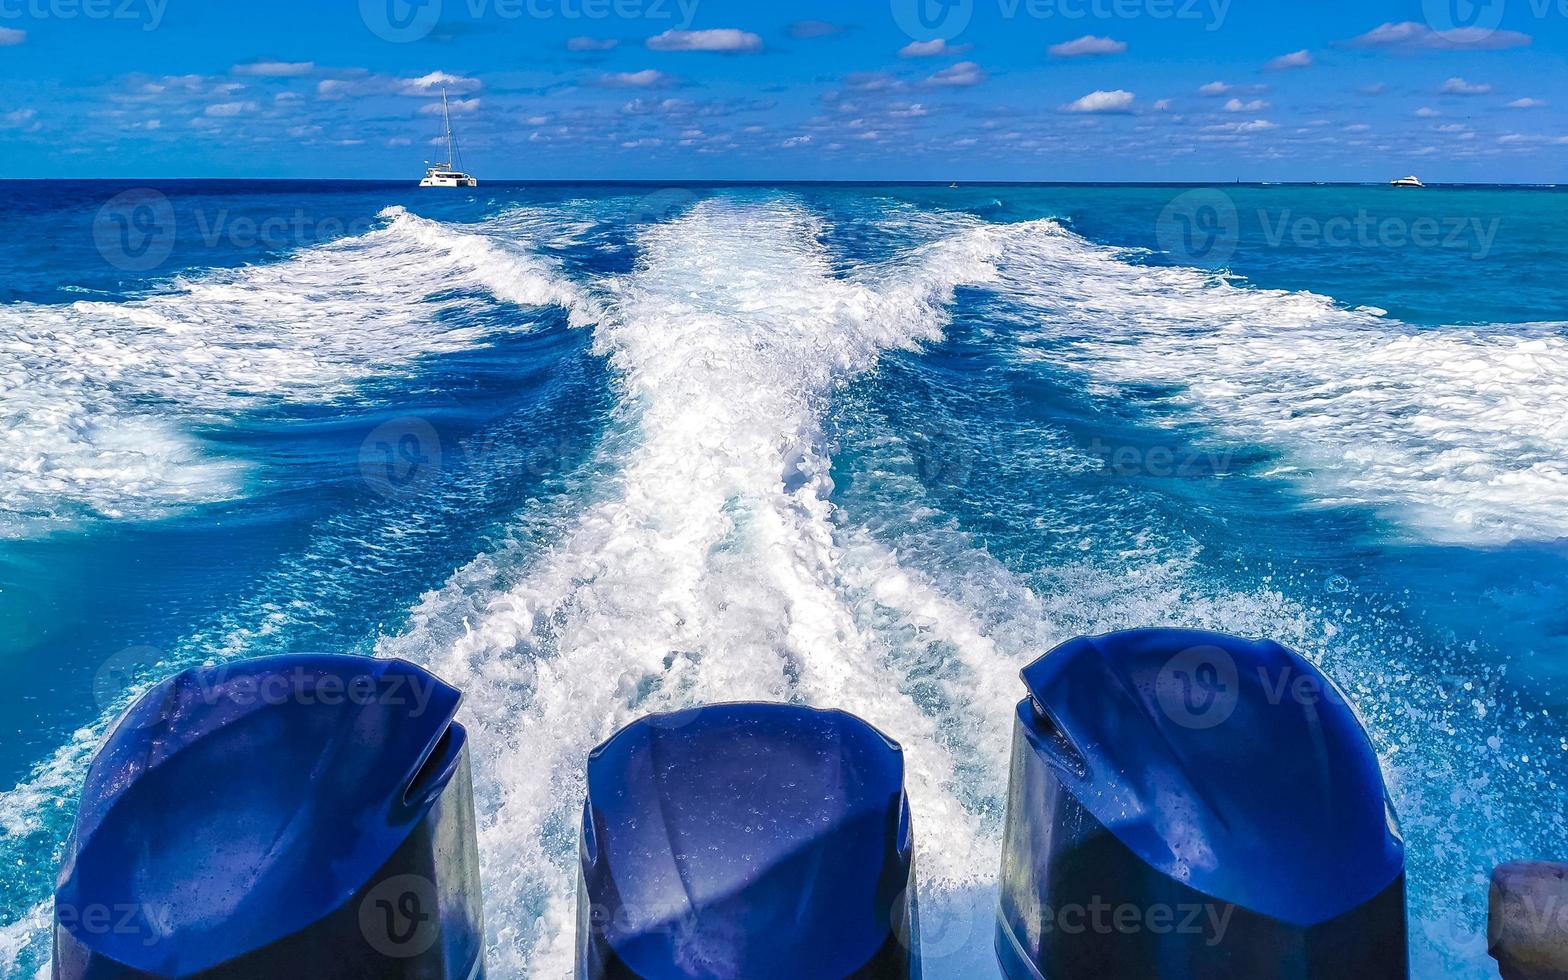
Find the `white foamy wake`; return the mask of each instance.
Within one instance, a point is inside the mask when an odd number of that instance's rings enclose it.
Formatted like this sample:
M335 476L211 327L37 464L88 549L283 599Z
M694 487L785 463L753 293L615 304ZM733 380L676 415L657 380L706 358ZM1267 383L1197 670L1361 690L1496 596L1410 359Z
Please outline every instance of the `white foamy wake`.
M1125 250L1096 246L1046 220L999 229L1007 242L1001 287L1026 331L1027 356L1078 367L1100 382L1171 385L1174 400L1236 438L1281 447L1287 455L1279 474L1300 480L1321 502L1367 504L1435 539L1496 544L1518 539L1549 540L1568 535L1568 342L1560 324L1425 329L1400 324L1370 310L1348 310L1314 294L1234 286L1210 272L1134 264Z
M870 617L872 576L880 601L928 615L934 629L954 629L956 644L981 656L986 646L958 610L924 589L916 575L900 576L891 555L858 558L839 537L827 499L831 486L820 426L833 385L873 366L880 352L935 338L954 284L989 279L994 252L985 234L964 234L851 280L834 276L813 216L787 203L746 205L705 202L677 220L645 231L636 272L610 284L611 309L596 331L596 345L619 374L622 434L611 441L618 473L554 546L535 559L520 582L494 592L489 558L422 603L407 635L383 641L377 652L420 659L466 691L466 713L473 726L481 798L484 873L493 929L492 967L509 976L569 975L574 908L575 836L586 752L615 728L649 711L739 699L791 700L847 708L892 732L905 744L911 794L921 825L921 883L977 881L991 865L977 849L979 816L954 794L955 750L932 717L899 688L888 637Z
M15 304L0 310L0 537L26 535L93 517L151 517L181 506L228 499L238 492L242 476L235 464L206 456L191 427L252 407L280 401L325 401L342 396L368 378L398 371L417 358L472 346L496 328L476 317L475 293L516 304L564 306L579 325L593 319L593 305L546 259L476 229L465 231L390 208L387 225L366 234L307 249L281 263L214 272L175 282L169 291L125 303L82 302L66 306Z

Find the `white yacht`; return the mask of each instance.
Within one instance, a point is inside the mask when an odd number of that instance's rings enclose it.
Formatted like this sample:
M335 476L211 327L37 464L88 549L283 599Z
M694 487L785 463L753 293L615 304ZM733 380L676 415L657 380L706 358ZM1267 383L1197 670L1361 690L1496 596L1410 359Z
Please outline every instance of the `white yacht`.
M451 123L447 89L443 87L442 97L443 135L447 150L447 161L428 165L425 177L420 182L420 187L469 188L477 187L478 179L460 170L460 159Z
M1395 180L1391 182L1391 186L1398 187L1408 187L1421 188L1425 186L1420 179L1414 176L1407 176Z

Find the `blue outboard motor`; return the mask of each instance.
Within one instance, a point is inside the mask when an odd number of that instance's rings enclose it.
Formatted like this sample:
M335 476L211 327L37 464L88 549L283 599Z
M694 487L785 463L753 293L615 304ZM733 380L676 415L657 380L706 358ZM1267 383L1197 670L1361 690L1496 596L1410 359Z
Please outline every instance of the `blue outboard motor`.
M1152 977L1199 980L1389 980L1408 976L1403 847L1373 749L1352 710L1334 686L1305 659L1277 644L1197 631L1147 629L1069 641L1022 670L1029 695L1017 707L998 914L997 952L1009 980Z
M324 980L469 980L482 976L482 917L471 781L465 730L452 720L461 695L435 677L404 661L325 655L274 657L186 671L156 686L128 711L102 745L91 766L56 891L53 969L55 980L320 978Z
M912 837L900 746L852 714L778 704L728 704L641 719L591 752L581 840L577 977L581 978L754 980L814 978L918 978Z

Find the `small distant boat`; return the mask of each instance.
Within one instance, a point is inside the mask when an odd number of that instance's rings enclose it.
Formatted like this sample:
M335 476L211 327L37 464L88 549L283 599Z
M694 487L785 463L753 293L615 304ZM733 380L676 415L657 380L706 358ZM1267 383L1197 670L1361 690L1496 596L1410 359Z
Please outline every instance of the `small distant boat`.
M949 184L949 189L957 189L959 186L959 184L955 182Z
M478 179L460 170L460 159L451 122L447 90L443 87L442 96L443 126L443 136L447 149L447 161L429 165L425 176L418 186L425 187L476 188Z
M1415 176L1406 176L1401 178L1391 181L1391 186L1398 187L1408 187L1421 188L1425 187L1421 180Z

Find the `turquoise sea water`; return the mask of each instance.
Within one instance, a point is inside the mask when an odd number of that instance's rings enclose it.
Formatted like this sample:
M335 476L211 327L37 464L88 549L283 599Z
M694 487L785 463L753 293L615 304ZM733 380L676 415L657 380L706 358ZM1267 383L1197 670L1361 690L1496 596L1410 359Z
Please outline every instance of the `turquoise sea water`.
M1416 976L1486 976L1483 924L1487 871L1501 859L1567 855L1563 673L1568 653L1568 196L1554 189L1329 187L499 186L432 195L401 184L197 183L0 183L0 418L0 670L0 950L0 975L30 978L47 959L47 899L90 747L137 689L192 662L283 651L338 650L412 658L463 688L475 748L493 972L499 976L566 976L581 758L590 746L640 713L694 702L759 697L848 707L901 740L909 752L930 977L984 975L1016 669L1067 636L1143 624L1194 624L1278 638L1312 657L1352 695L1382 755L1408 844Z

